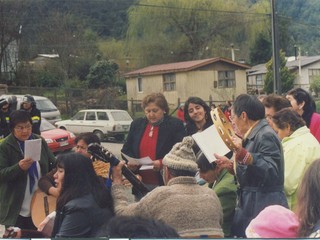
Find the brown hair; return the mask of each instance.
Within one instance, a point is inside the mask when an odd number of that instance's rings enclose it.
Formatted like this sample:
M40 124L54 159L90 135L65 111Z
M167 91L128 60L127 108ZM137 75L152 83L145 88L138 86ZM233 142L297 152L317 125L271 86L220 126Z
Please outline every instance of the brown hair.
M291 106L290 101L287 99L285 97L273 94L270 95L266 96L265 96L262 101L263 105L268 108L274 108L275 112L277 112L284 108L292 107Z
M298 237L308 237L312 232L314 226L320 218L320 206L318 202L320 198L320 159L316 159L318 160L313 161L310 165L306 171L298 189L297 198L297 207L296 212L298 216L300 223L299 231L298 233Z
M290 130L293 132L299 128L304 126L306 125L305 122L300 115L291 108L287 108L280 110L281 111L275 113L275 114L272 118L274 124L280 129L284 129L290 126Z
M166 113L164 114L168 114L169 112L169 107L167 101L162 93L151 93L143 98L142 103L142 108L145 109L149 103L154 103Z

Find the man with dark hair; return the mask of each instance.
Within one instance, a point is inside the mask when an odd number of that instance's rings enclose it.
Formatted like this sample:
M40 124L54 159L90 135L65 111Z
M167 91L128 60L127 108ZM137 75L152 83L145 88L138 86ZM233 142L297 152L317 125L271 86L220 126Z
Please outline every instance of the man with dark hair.
M9 117L11 112L10 107L10 105L7 99L3 98L1 99L0 100L0 141L4 138L10 134L10 129L9 127L10 119Z
M275 114L277 112L285 108L291 107L290 101L284 97L278 95L272 94L270 94L263 99L262 102L265 108L265 116L267 120L271 127L273 127L272 118Z
M288 207L284 191L284 160L280 141L274 130L273 130L265 119L265 109L263 105L256 97L245 94L241 94L236 98L231 111L231 119L241 133L242 139L235 138L233 141L235 148L235 162L230 161L227 157L215 155L217 159L216 163L222 167L227 167L229 171L235 173L238 184L238 188L237 205L232 226L232 235L238 237L245 237L245 230L251 220L261 211L267 206L276 204Z
M39 109L37 109L36 104L34 97L28 94L23 97L21 107L20 107L21 109L26 111L29 112L32 120L32 133L34 133L40 135L41 115L41 113Z
M115 216L110 220L108 224L107 237L112 238L179 238L179 236L175 229L161 221L153 219L131 216Z
M127 199L125 186L121 185L123 180L121 169L124 164L123 160L118 166L113 168L112 174L113 178L112 193L114 201L115 211L117 215L137 216L162 220L167 224L177 230L181 237L189 237L193 238L200 237L219 238L223 237L223 232L221 226L223 216L220 202L215 192L197 184L195 177L198 168L195 155L192 149L193 141L192 137L185 137L181 143L175 144L170 152L163 158L163 178L166 185L155 188L138 202L129 204Z
M210 163L203 153L199 152L197 155L197 165L198 163L200 177L208 183L208 187L215 191L219 199L222 206L223 212L223 224L222 226L225 238L231 237L231 227L235 211L236 201L237 196L236 192L237 188L235 178L232 174L228 172L228 170L219 166L214 162Z

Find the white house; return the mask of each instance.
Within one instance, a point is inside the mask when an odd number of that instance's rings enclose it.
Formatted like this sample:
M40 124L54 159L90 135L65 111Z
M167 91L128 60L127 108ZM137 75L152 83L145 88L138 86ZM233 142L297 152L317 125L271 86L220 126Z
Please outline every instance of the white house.
M315 77L320 75L320 56L301 56L296 59L295 57L291 57L287 58L287 62L286 65L290 71L296 73L296 77L294 81L294 87L300 87L308 91L309 91L310 85ZM261 91L264 85L264 81L267 71L266 64L259 64L247 70L247 82L248 92L250 89L254 90Z

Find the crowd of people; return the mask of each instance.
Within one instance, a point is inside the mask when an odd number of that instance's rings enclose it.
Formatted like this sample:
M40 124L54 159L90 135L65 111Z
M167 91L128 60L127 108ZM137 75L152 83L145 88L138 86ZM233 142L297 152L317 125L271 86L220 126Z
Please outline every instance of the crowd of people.
M93 157L87 147L93 143L100 144L99 139L90 132L77 136L75 152L58 155L57 160L48 148L46 142L42 138L39 162L24 156L25 140L41 139L37 127L41 120L41 114L31 109L35 107L31 96L26 96L20 110L10 110L10 103L6 100L0 99L1 114L1 132L3 139L0 145L0 224L5 226L6 232L5 237L27 238L38 237L78 237L155 238L275 238L320 237L320 208L317 203L320 193L320 115L316 112L315 103L308 92L300 88L295 88L288 92L286 96L270 95L261 98L246 94L241 94L232 101L227 101L224 109L225 121L230 121L238 134L232 138L234 149L224 156L215 154L216 161L210 163L199 146L195 144L192 135L215 124L209 113L217 106L210 106L199 97L189 97L179 108L179 119L169 115L169 106L163 94L159 93L151 93L142 100L144 116L133 121L125 143L121 150L123 159L116 165L103 162ZM45 218L39 226L35 226L31 214L31 201L35 192L38 188L46 194L56 198L55 211ZM132 193L135 197L133 201L128 198L128 182L122 174L127 169L134 173L149 192L145 193L139 192L135 183L131 182ZM139 159L149 157L152 162L152 167L146 170L140 165L128 161L127 157ZM4 131L6 125L10 131Z

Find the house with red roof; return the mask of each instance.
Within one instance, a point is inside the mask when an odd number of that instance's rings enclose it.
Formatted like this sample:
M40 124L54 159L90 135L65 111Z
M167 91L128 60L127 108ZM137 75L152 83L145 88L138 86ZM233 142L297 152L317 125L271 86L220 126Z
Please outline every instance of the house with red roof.
M165 96L171 108L176 108L179 102L185 102L191 96L197 96L206 101L210 99L215 102L224 102L228 100L233 99L239 94L247 92L246 75L246 71L251 66L224 58L218 57L208 59L171 63L158 65L154 65L132 71L125 74L128 100L132 99L137 100L141 100L150 93L155 92L162 92ZM129 110L131 110L129 105Z

